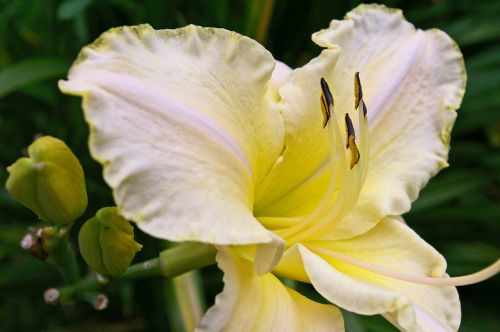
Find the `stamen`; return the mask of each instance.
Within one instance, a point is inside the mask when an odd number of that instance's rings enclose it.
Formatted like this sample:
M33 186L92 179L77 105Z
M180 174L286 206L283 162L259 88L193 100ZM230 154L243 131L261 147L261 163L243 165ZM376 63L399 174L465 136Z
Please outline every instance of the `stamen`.
M352 168L359 162L360 158L360 154L355 142L355 133L353 125L351 120L348 114L346 113L345 117L346 129L346 135L347 139L346 148L348 148L351 152L351 156L350 169L354 169Z
M333 102L333 97L326 81L323 77L320 81L322 92L320 99L320 103L323 116L323 128L325 128L331 116L331 112L330 108L333 108L334 100Z
M355 97L359 99L358 109L358 113L359 119L358 119L360 135L360 144L361 164L357 167L361 169L361 176L359 177L357 185L361 187L365 180L367 172L368 166L368 159L369 152L368 135L367 120L368 122L367 113L367 108L365 103L363 97L359 72L356 72L354 77ZM359 108L363 109L361 114L361 112ZM358 95L355 91L359 91Z
M354 85L355 105L355 109L358 109L359 105L360 102L363 97L362 88L359 76L359 72L356 72L354 78Z
M352 168L359 162L360 158L360 154L358 149L354 141L354 137L350 135L348 143L351 154L350 169L354 169Z
M326 98L327 104L331 107L333 107L334 103L332 94L326 81L323 77L320 81L321 85L322 91Z
M321 110L322 110L323 118L323 128L325 128L326 127L331 116L330 110L328 106L324 95L322 94L320 98Z
M329 184L324 196L318 206L316 206L312 212L306 216L299 222L292 226L275 232L286 240L287 245L297 242L317 232L323 225L323 217L325 214L338 214L344 204L345 196L349 193L351 186L347 185L348 180L347 175L346 157L340 137L340 131L338 127L337 121L328 121L330 113L333 113L333 98L326 81L322 77L321 82L322 93L321 104L323 115L325 116L324 108L328 110L328 118L324 123L325 128L327 129L328 137L330 144L330 159L329 166L331 170L331 175ZM337 198L333 207L328 206L335 194L338 185L340 186ZM340 162L340 174L338 174L338 168Z
M419 276L392 270L365 262L325 248L314 245L307 245L307 247L317 253L336 259L341 260L348 264L353 265L365 270L391 278L403 281L419 284L434 286L460 286L478 283L488 279L500 272L500 259L484 269L472 274L456 277L433 277Z
M347 138L346 148L349 148L349 140L352 135L353 139L354 141L355 139L355 133L354 128L352 122L348 113L345 114L346 133L346 140Z
M368 127L368 118L366 117L366 113L362 113L358 111L358 117L359 129L360 133L359 135L360 157L360 165L358 166L361 170L361 176L359 180L358 186L362 186L365 180L368 168L369 158ZM360 103L363 110L367 109L363 99Z
M328 226L330 230L336 222L340 222L352 209L355 204L366 175L368 150L367 141L367 119L360 113L360 137L361 151L357 147L355 141L355 131L351 119L346 114L347 147L351 152L351 170L361 159L361 162L354 171L349 171L347 158L339 125L336 120L330 121L330 115L334 115L332 94L325 79L320 78L322 92L320 100L320 104L323 116L323 127L327 129L328 137L330 144L330 159L329 166L331 170L330 182L320 203L310 213L294 224L288 227L277 222L275 233L284 238L287 246L308 239L315 238L319 234L323 234Z

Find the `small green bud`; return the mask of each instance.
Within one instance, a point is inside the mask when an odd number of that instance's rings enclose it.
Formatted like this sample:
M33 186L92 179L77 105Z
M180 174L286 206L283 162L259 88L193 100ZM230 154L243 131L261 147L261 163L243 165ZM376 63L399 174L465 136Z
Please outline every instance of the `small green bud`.
M6 184L6 188L12 197L35 213L42 220L59 225L72 223L84 212L87 206L87 196L83 171L77 158L63 141L50 136L44 136L34 141L28 148L29 158L20 158L12 165L7 168L9 175Z
M80 253L89 266L99 273L106 276L110 275L115 277L121 275L128 267L137 252L141 250L142 245L134 241L134 232L133 227L128 221L118 214L116 207L106 207L99 210L94 217L85 222L80 230L79 237L79 241Z

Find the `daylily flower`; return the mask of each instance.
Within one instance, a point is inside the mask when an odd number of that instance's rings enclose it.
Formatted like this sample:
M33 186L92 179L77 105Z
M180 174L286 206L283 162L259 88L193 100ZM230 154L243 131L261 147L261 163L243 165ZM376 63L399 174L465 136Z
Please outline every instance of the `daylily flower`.
M295 71L277 61L257 42L228 30L188 26L181 29L156 31L146 25L111 29L82 51L65 81L59 82L62 92L83 97L84 114L91 129L90 144L92 156L103 164L105 181L111 186L120 213L150 235L173 241L201 241L219 246L218 265L224 272L225 288L200 323L199 331L340 331L344 329L341 313L333 304L359 314L381 314L403 331L455 331L460 323L460 303L454 285L476 281L498 270L498 264L478 275L456 279L447 277L445 259L402 222L402 217L427 181L447 164L450 132L464 93L466 77L462 55L454 42L440 30L419 31L406 21L400 11L376 5L360 5L341 21L333 20L328 28L314 34L312 40L324 49L319 56ZM332 304L318 304L282 284L278 276L310 283Z

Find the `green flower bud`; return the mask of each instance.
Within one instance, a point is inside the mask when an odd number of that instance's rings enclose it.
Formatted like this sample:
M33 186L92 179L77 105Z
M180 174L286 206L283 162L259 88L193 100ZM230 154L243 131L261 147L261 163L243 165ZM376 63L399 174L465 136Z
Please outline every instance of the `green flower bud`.
M73 222L82 215L87 206L87 196L83 171L81 165L76 157L63 141L50 136L44 136L34 141L28 148L29 158L20 158L12 165L7 168L9 175L6 184L6 188L12 197L35 213L41 219L48 222L61 225Z
M142 245L134 241L134 232L133 227L128 221L118 214L116 207L107 207L99 210L94 217L85 222L80 230L79 237L79 241L80 253L89 266L102 275L118 276L122 274L130 264L136 253L141 250Z

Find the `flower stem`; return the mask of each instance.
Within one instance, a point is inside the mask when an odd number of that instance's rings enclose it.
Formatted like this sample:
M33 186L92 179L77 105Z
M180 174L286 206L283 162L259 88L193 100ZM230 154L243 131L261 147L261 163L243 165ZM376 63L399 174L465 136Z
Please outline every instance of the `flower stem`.
M173 277L198 268L214 264L215 260L216 249L210 245L198 243L184 243L186 244L179 245L161 252L159 256L161 272L166 277Z
M127 280L155 276L174 277L195 269L214 264L216 250L213 246L199 243L186 243L164 251L160 253L159 257L155 258L136 264L130 266L121 276L115 279L123 280ZM57 301L52 302L68 302L85 293L91 291L96 291L101 287L109 282L108 279L96 274L76 281L69 285L56 289L51 289L52 293L57 292Z
M70 243L67 239L65 234L62 236L54 236L48 240L49 261L56 266L63 280L64 284L68 285L78 281L80 278L80 273L78 264L74 253ZM51 229L46 232L52 231Z
M68 302L72 300L76 297L84 294L90 291L94 291L98 289L102 286L108 283L108 279L96 275L92 275L80 280L74 284L63 287L57 289L58 293L58 301L63 303Z

